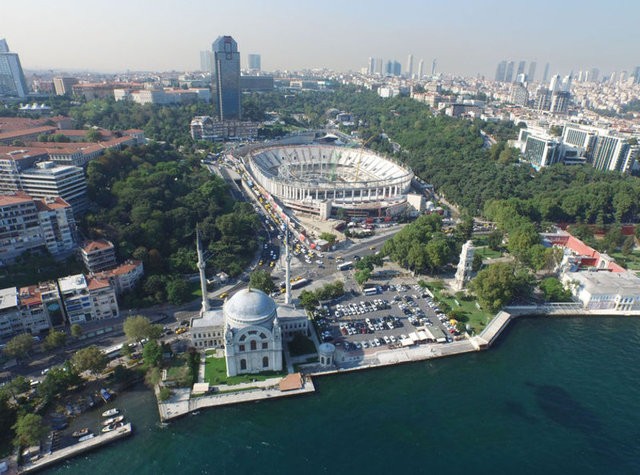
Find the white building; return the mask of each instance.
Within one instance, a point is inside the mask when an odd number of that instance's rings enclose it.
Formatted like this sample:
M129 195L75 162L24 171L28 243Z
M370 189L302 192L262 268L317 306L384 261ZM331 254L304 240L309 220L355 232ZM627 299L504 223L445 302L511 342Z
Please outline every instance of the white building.
M118 317L119 313L115 292L108 281L92 277L88 279L83 274L79 274L58 279L59 288L68 322L71 324Z
M586 271L566 272L562 274L562 283L571 290L573 295L578 298L586 309L595 310L634 311L640 311L640 278L630 272Z

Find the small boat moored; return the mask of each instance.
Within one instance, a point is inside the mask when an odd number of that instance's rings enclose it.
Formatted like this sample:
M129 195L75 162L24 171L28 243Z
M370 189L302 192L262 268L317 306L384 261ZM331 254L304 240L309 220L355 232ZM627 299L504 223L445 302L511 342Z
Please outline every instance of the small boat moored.
M112 408L102 413L102 417L111 417L117 415L119 412L120 411L116 408Z
M110 432L116 429L124 426L124 423L122 422L117 422L119 423L114 423L106 426L102 428L101 432L104 433Z
M89 428L85 427L74 432L72 434L73 437L78 438L83 437L89 434L90 432Z
M120 415L112 418L110 418L102 422L102 426L106 426L120 422L124 419L124 415Z

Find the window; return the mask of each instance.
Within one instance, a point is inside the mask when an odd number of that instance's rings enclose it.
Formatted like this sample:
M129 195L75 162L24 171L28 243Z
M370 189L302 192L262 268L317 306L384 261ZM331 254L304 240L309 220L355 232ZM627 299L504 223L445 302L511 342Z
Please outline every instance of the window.
M239 350L240 352L244 352L245 350L245 346L246 345L243 344L239 345Z
M264 333L260 333L260 337L261 339L265 339L267 338L265 334Z
M239 340L242 341L244 341L246 339L246 335L242 335Z
M240 369L242 370L246 370L247 368L246 360L245 359L241 359L240 362Z
M264 356L266 357L263 357L263 368L267 368L269 365L269 361L268 357Z
M257 345L255 340L252 340L250 343L250 348L251 350L255 350L257 349Z
M268 342L264 342L263 341L262 346L263 351L264 349L268 349Z

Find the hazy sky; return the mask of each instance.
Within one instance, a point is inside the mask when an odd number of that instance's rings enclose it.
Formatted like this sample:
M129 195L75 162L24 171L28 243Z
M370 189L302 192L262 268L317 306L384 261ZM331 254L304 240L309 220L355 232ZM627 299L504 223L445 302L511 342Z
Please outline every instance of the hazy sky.
M326 67L342 71L357 70L366 65L369 56L398 60L406 68L408 54L414 54L416 68L419 59L424 58L427 72L434 57L438 59L438 71L460 74L493 76L500 59L538 61L538 78L546 62L551 62L551 73L597 67L605 73L615 70L630 70L640 64L640 0L343 0L224 0L0 0L0 38L6 38L12 51L19 53L24 69L85 69L97 71L156 70L193 70L199 68L199 51L209 49L216 36L229 34L238 42L244 68L247 53L261 53L263 70Z

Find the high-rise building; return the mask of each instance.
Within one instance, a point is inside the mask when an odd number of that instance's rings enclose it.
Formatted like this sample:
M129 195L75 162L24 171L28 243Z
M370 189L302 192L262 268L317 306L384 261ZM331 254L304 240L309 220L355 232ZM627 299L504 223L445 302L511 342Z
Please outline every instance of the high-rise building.
M505 77L507 62L505 61L501 61L498 65L496 70L495 79L496 82L503 82L505 81Z
M522 61L519 61L517 70L516 77L522 74L525 74L525 70L526 62L521 60Z
M505 73L504 82L508 82L508 83L513 81L514 63L513 61L508 61L506 65L506 69Z
M211 73L213 69L214 56L212 51L200 51L200 70L202 71Z
M432 62L431 75L432 77L436 75L436 72L437 60L435 57Z
M592 82L598 82L600 72L598 68L592 68L590 73L589 76L589 81Z
M73 85L77 84L78 80L73 77L55 77L53 80L54 88L56 95L60 95L60 96L64 95L68 96L72 94L72 89Z
M545 83L548 81L549 77L550 68L550 64L547 62L545 66L545 68L543 74L542 82Z
M369 75L372 75L376 73L376 59L372 57L369 57L368 62L368 66L367 71Z
M377 58L376 61L375 66L376 64L376 73L380 75L381 77L384 73L384 66L383 59L381 58Z
M248 69L252 71L257 72L261 71L261 58L260 54L248 54Z
M397 61L394 61L393 68L393 74L396 76L401 76L402 71L401 67L401 63Z
M527 81L532 83L535 79L535 75L536 67L537 66L536 61L532 61L529 66L529 68L527 76Z
M633 78L634 76L634 84L640 84L640 66L636 66L634 69Z
M10 52L8 45L5 39L0 39L0 96L9 96L23 98L27 96L28 90L26 82L18 54Z
M629 144L627 138L608 135L599 135L596 140L591 162L596 169L608 171L617 171L627 173L631 170L638 156L639 146Z
M212 87L214 99L214 106L215 114L219 120L223 121L228 120L241 120L240 85L240 54L235 40L230 36L220 36L213 43L212 48L214 56L214 65L212 79Z
M422 79L424 75L424 61L425 60L421 59L418 64L417 80L418 79Z
M413 55L411 54L408 55L407 64L407 68L406 72L407 78L411 78L413 74L413 61L414 63Z

